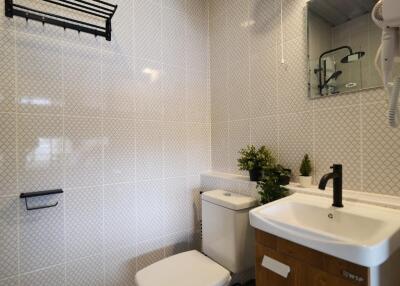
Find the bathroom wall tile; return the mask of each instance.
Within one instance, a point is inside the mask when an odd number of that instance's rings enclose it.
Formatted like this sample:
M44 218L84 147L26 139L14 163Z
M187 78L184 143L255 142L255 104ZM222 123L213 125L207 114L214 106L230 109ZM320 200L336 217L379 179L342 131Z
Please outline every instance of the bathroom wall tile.
M103 109L104 99L102 87L100 53L98 50L89 48L84 48L80 46L69 45L65 45L63 50L64 56L69 61L64 61L63 72L64 81L63 82L65 98L65 113L73 115L98 116L102 115Z
M163 182L161 179L156 181L148 181L138 182L136 186L136 215L137 237L139 242L147 241L162 236L165 228L165 194Z
M398 195L398 188L400 181L398 174L400 159L400 134L399 129L390 128L387 121L387 113L388 107L386 103L376 103L362 106L362 140L363 155L362 159L363 171L362 179L363 183L362 190L365 191L385 194L390 195Z
M102 41L101 37L95 37L94 35L85 33L78 33L78 31L69 29L66 29L63 33L63 39L64 43L78 45L82 47L86 47L91 48L100 49ZM55 27L59 29L61 28Z
M185 86L185 69L173 67L167 65L163 65L163 83L162 88L163 90L164 120L169 121L185 121L185 113L186 109L184 104L185 100L186 87Z
M16 31L31 35L45 37L49 39L62 40L64 32L62 28L56 26L50 25L44 25L38 21L29 21L27 22L25 18L19 17L14 17L14 26ZM37 2L32 3L28 1L28 5L34 9L42 10L44 6L48 5L47 3ZM27 4L27 2L23 3L22 1L18 3Z
M65 213L66 251L67 259L68 261L84 257L96 255L101 253L103 248L103 191L101 186L96 188L76 189L70 189L66 190L65 198L66 202Z
M18 277L11 277L13 278L8 278L1 280L0 281L0 286L19 286L19 284Z
M58 265L53 267L25 274L21 276L20 281L21 286L65 286L65 265Z
M203 188L200 176L191 176L187 178L187 185L189 200L190 205L188 211L189 222L188 229L193 229L193 232L200 231L201 227L201 197L200 192L203 191Z
M65 244L64 229L64 199L62 194L57 195L33 198L29 199L29 203L30 207L35 207L45 205L51 205L58 202L56 207L39 210L31 211L26 210L25 201L21 200L19 205L20 221L20 272L23 273L50 266L59 264L65 262L64 253ZM39 275L49 275L54 272L44 272ZM21 283L24 285L35 285L31 282L27 284ZM35 284L38 285L46 285L44 281L43 284ZM32 279L36 280L34 275Z
M343 107L351 105L359 105L360 103L360 95L362 98L362 94L361 94L357 92L355 93L348 93L340 95L331 96L323 98L318 99L313 101L314 107L315 110L328 109L334 108Z
M115 117L134 118L136 110L134 71L134 60L126 55L104 52L102 56L102 67L104 90L104 115L110 117Z
M211 168L211 124L190 123L186 123L186 134L188 146L187 159L187 175L196 175L206 171Z
M235 120L248 118L251 116L250 103L249 73L249 62L248 58L243 58L242 60L235 62L229 62L228 71L228 83L229 105L229 120Z
M211 114L212 122L216 122L227 121L229 120L229 114L230 110L229 105L229 100L230 95L228 91L228 70L227 65L219 69L215 69L211 68L210 76L211 76L210 82L211 106Z
M0 281L5 278L13 276L18 274L18 240L15 238L18 237L18 198L0 198L0 229L2 230L2 234L0 237Z
M363 91L360 94L361 102L362 104L366 104L376 102L384 102L387 100L388 96L384 88L374 88L376 89L371 89Z
M204 73L208 71L208 17L186 17L186 35L185 46L187 61L187 66L191 69L200 71L204 72ZM197 2L204 2L202 1L194 1Z
M162 68L160 64L153 62L145 61L141 60L137 60L135 65L136 95L136 104L137 118L141 119L152 120L161 120L163 115L163 108L162 85L161 81L162 75Z
M138 181L157 178L162 178L163 174L163 167L162 163L163 159L163 152L162 123L155 121L137 121L136 146L136 177Z
M108 184L124 182L133 182L135 179L135 124L134 120L118 119L107 119L104 119L104 183Z
M18 141L17 145L18 153L18 172L19 176L18 183L18 188L20 192L29 192L63 188L63 120L61 116L46 116L22 115L18 115Z
M15 53L15 32L9 28L4 30L0 28L0 86L1 90L0 101L0 112L10 112L15 111L16 98L15 81L15 60L16 62Z
M208 93L208 87L207 74L195 71L190 71L190 69L187 73L186 82L186 117L187 121L194 122L209 122L210 118L210 97Z
M206 0L186 0L187 2L187 10L188 14L194 16L205 19L206 18L208 18L208 1ZM224 0L220 0L222 1Z
M312 104L307 95L307 66L305 54L306 54L306 43L302 36L295 39L284 43L284 54L285 64L281 64L279 55L277 58L278 66L278 111L282 113L287 113L311 110L312 108Z
M219 123L212 124L212 129L211 133L212 139L211 147L212 169L216 171L229 171L229 155L228 151L229 145L229 122L223 122Z
M251 115L255 117L271 115L275 114L277 110L277 70L276 55L277 57L276 47L274 46L259 54L251 56L250 79L251 107Z
M185 13L186 11L186 0L162 0L162 3L163 7L171 8L172 9Z
M229 46L228 37L228 28L226 19L225 15L221 17L211 18L209 22L209 30L210 62L211 70L216 69L222 65L227 65L228 61L228 44Z
M361 187L361 143L360 106L355 107L348 107L337 109L316 111L315 116L315 155L316 179L318 179L323 175L330 172L329 167L334 163L340 163L344 165L343 174L344 177L343 182L344 188L359 190Z
M105 249L109 250L126 247L130 247L135 245L137 236L136 231L136 202L135 185L132 183L125 183L127 184L110 185L104 186L104 223Z
M164 258L164 249L163 240L161 239L157 239L155 240L149 241L141 243L136 247L137 259L137 271L138 271Z
M105 285L122 286L130 286L135 285L134 279L136 272L136 249L132 243L132 247L128 248L125 248L109 252L106 253L105 258L106 263L105 266Z
M306 4L307 0L288 0L283 2L283 13L284 41L288 41L292 40L302 34L305 38L307 25L306 22L306 17L307 11Z
M238 152L243 148L250 144L250 120L241 120L239 121L233 121L229 122L229 154L230 170L234 173L241 173L238 168L238 164L237 160L240 156Z
M162 56L163 62L172 65L184 68L186 66L185 43L185 14L179 12L171 9L165 9L165 7L162 11Z
M297 181L299 174L299 168L302 160L305 154L309 154L309 155L313 161L313 114L310 112L300 113L281 115L278 117L279 139L279 163L292 170L292 180Z
M103 183L102 177L103 175L103 146L104 140L102 134L102 120L97 118L66 117L65 120L64 151L65 161L65 186L68 188L99 185Z
M162 60L161 59L161 5L152 1L144 0L134 0L134 37L136 56L140 58L158 61Z
M227 0L209 0L209 14L210 20L216 18L220 18L225 16L226 12L226 4Z
M184 230L188 229L189 223L189 215L188 217L190 203L189 202L189 192L187 191L186 178L172 178L164 180L165 188L165 199L164 203L165 211L165 234L170 234L178 232Z
M236 61L239 59L248 59L249 53L249 32L250 28L249 9L249 1L234 0L232 1L226 1L226 7L228 42L228 55L229 61Z
M174 177L186 176L187 162L187 148L186 131L186 127L184 123L164 123L163 132L163 173L165 178Z
M22 112L39 113L59 113L63 111L64 99L62 87L60 83L62 80L62 47L59 42L45 38L34 37L21 33L17 33L16 40L17 76L18 87L17 89L18 103L18 111Z
M265 146L272 151L274 155L278 158L278 116L269 116L265 117L256 118L251 120L251 144L255 145L255 146L259 147L264 145Z
M104 285L103 272L103 256L94 256L92 257L86 258L79 260L69 262L66 266L66 285L71 286L97 286Z
M17 193L16 149L16 116L13 114L0 114L0 196L3 196Z
M278 0L263 1L261 0L249 0L249 20L248 25L250 36L249 34L250 42L250 48L251 54L256 53L260 53L265 52L266 47L271 47L275 46L278 40L278 36L280 32L280 4Z
M164 249L165 253L165 257L167 257L181 253L189 250L188 237L188 233L186 232L180 232L173 234L169 235L165 238L164 245L165 243Z

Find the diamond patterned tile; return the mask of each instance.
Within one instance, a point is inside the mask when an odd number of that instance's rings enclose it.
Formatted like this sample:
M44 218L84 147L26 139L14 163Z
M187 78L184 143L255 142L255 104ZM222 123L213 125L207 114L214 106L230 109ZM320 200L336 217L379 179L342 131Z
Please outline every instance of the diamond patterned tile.
M19 208L20 218L20 272L23 273L50 266L59 264L64 262L64 245L65 241L64 234L64 199L62 194L50 196L32 198L28 201L31 207L53 204L58 201L58 205L56 207L32 211L27 211L24 200L20 200ZM39 276L44 275L43 281L50 278L45 278L49 275L52 276L51 272L40 272ZM32 280L39 282L37 276L33 274ZM33 281L29 283L23 285L34 285ZM36 284L35 285L45 285L47 283Z
M297 113L278 116L279 140L279 163L286 167L291 169L293 174L292 179L297 181L299 173L299 168L304 155L307 153L313 158L313 116L311 112L304 113Z
M136 189L136 210L137 218L136 216L137 235L138 241L147 241L155 238L160 237L164 234L165 208L165 195L163 182L161 179L156 181L137 182Z
M165 238L164 245L165 243L164 249L165 253L165 257L167 257L181 253L189 250L188 237L188 232L180 232L173 234L169 235Z
M17 78L18 86L17 90L18 102L18 112L41 113L54 113L58 114L62 112L64 103L63 92L61 83L62 79L62 47L59 42L46 38L34 37L21 33L17 33L16 42Z
M162 9L162 58L163 62L172 65L184 68L186 67L185 42L185 14L171 9Z
M219 18L223 17L226 13L226 1L228 0L209 0L209 13L210 19Z
M65 265L59 265L57 266L38 271L25 274L21 276L20 281L21 286L65 286Z
M11 277L13 278L9 278L1 280L0 281L0 286L19 286L18 277Z
M204 19L208 18L208 1L206 0L186 0L187 9L187 13L192 17L195 16ZM221 1L225 1L223 0L218 0Z
M94 257L85 258L80 260L74 261L67 263L66 268L66 286L103 286L104 284L103 275L104 277L103 268L103 256L92 256Z
M203 185L202 187L200 175L196 175L198 176L191 176L187 178L187 186L190 206L189 207L189 229L192 229L196 231L200 231L201 227L201 202L200 191L204 190L203 189Z
M362 107L362 114L363 162L363 182L362 191L381 193L391 195L399 195L400 179L397 172L400 168L400 129L393 129L388 126L387 119L388 106L384 103L377 103L368 105Z
M125 55L104 52L102 56L102 67L104 91L104 115L108 117L114 117L135 118L136 108L134 73L134 60L131 58Z
M15 60L16 62L14 45L15 43L15 34L13 30L9 29L4 30L0 29L0 86L1 90L0 99L0 112L10 112L15 111L15 96Z
M164 180L165 188L165 199L164 203L165 211L165 234L170 234L183 231L188 229L189 223L189 209L190 205L189 197L189 193L187 189L186 180L185 178L173 178Z
M284 41L288 41L293 39L301 35L306 35L307 24L306 17L307 11L306 4L307 0L285 0L283 3L283 15L284 37Z
M18 235L18 221L17 217L18 213L18 198L0 198L0 227L2 235L0 237L0 280L18 274L18 256L16 255L18 252L18 241L15 239Z
M163 114L163 108L162 85L161 81L162 75L162 68L160 64L153 62L145 61L141 60L137 60L135 66L135 76L136 86L135 90L136 94L136 102L137 118L141 119L152 120L162 120Z
M134 246L131 247L109 252L106 253L105 258L105 285L122 286L130 286L135 285L134 279L136 272L136 250Z
M211 104L211 100L208 91L208 87L207 74L199 72L193 71L188 71L186 81L186 117L187 121L194 122L200 122L205 123L210 121Z
M172 9L182 12L186 12L186 0L162 0L162 3L163 7L171 8Z
M228 122L212 124L212 129L211 133L212 139L212 143L211 147L212 153L212 169L216 171L225 171L225 172L229 171L230 166L229 165L229 154L228 150L229 142L229 126Z
M138 271L164 258L164 248L163 241L160 239L157 240L149 241L138 244L136 249L137 257L137 271Z
M242 120L240 121L233 121L229 122L229 155L230 169L233 173L237 173L244 174L240 170L239 172L237 159L241 156L238 153L240 149L245 147L250 144L250 120Z
M330 166L334 163L339 163L343 164L343 186L347 189L351 189L360 190L361 186L361 145L360 106L350 107L315 112L315 159L316 179L318 180L325 174L330 172Z
M251 120L251 144L259 147L264 145L268 148L278 157L278 120L277 116L271 116L267 117L256 118Z
M186 123L186 130L188 143L187 162L187 175L198 175L203 172L207 171L211 169L211 124L190 123Z
M61 116L45 116L21 115L18 115L18 178L18 188L20 192L25 192L40 191L52 189L58 189L63 187L63 120Z
M190 16L186 18L186 36L185 45L187 61L187 66L191 69L200 71L207 72L208 68L208 18L206 17L202 18ZM196 2L202 2L197 0L196 0Z
M64 145L65 167L65 186L68 188L86 186L94 186L102 184L103 172L103 149L102 120L97 118L65 117Z
M136 57L150 60L161 61L161 24L162 26L161 17L161 7L160 3L156 3L152 1L144 0L134 0L134 38Z
M136 175L137 181L149 179L159 178L163 178L163 168L162 164L163 158L163 149L162 126L162 122L144 121L137 121L136 148Z
M13 194L17 193L17 182L16 159L16 148L15 144L16 138L16 116L12 114L0 114L0 196Z
M98 50L74 45L65 45L63 49L64 57L68 59L68 61L64 61L63 70L64 81L63 82L64 87L65 109L65 114L78 115L82 115L86 116L90 115L97 116L101 115L103 111L103 95L101 73L101 54Z
M104 226L105 248L109 250L126 247L132 247L136 242L136 204L135 185L131 183L126 184L112 185L108 185L104 187Z
M163 91L164 119L166 121L185 121L185 93L186 89L185 84L185 69L173 67L167 65L163 65L163 82L162 87Z
M103 248L103 191L101 187L96 188L76 189L70 189L66 190L65 199L66 200L65 215L66 248L67 260L70 260L100 254Z
M105 140L104 149L104 183L108 184L124 182L133 182L135 179L135 124L134 120L116 119L104 119L104 142Z
M229 119L233 120L249 118L251 116L250 105L250 99L249 66L249 62L248 58L243 58L242 60L235 62L229 62L228 71L228 83L229 105Z
M164 177L168 178L173 177L185 176L187 167L187 147L186 132L185 123L164 123L163 132L163 169Z

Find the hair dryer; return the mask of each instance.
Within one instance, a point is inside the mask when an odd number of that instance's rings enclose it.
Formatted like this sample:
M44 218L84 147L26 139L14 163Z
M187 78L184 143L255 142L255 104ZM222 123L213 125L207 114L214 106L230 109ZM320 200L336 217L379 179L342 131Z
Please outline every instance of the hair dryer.
M375 59L375 64L378 71L383 80L384 86L390 95L389 106L389 123L391 127L398 127L399 123L399 118L398 103L400 92L400 75L393 77L393 72L395 60L396 57L400 56L400 34L399 30L400 24L400 0L380 0L375 6L372 12L372 18L376 25L380 27L383 30L382 35L382 42Z

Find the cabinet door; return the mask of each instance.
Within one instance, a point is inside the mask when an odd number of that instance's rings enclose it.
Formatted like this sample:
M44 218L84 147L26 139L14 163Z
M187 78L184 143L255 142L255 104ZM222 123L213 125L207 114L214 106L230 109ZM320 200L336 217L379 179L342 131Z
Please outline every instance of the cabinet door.
M345 280L333 275L310 266L306 266L303 268L303 272L300 279L301 281L300 285L315 286L352 286L361 285L360 283L352 282Z
M263 246L257 243L256 248L256 285L259 286L306 286L299 284L299 275L301 266L300 262L290 257ZM265 255L289 266L291 270L287 278L283 277L276 273L262 266L262 261Z

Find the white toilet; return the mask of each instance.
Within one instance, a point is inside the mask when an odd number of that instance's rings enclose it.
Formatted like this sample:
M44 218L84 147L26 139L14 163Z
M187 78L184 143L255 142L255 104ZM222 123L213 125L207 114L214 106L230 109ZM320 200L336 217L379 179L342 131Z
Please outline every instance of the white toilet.
M256 205L256 200L250 197L232 193L221 190L214 190L202 194L202 225L203 241L202 246L204 254L194 250L178 254L162 260L151 265L143 269L137 273L135 278L137 286L224 286L229 285L231 278L231 273L239 273L254 267L254 233L249 223L249 210Z

